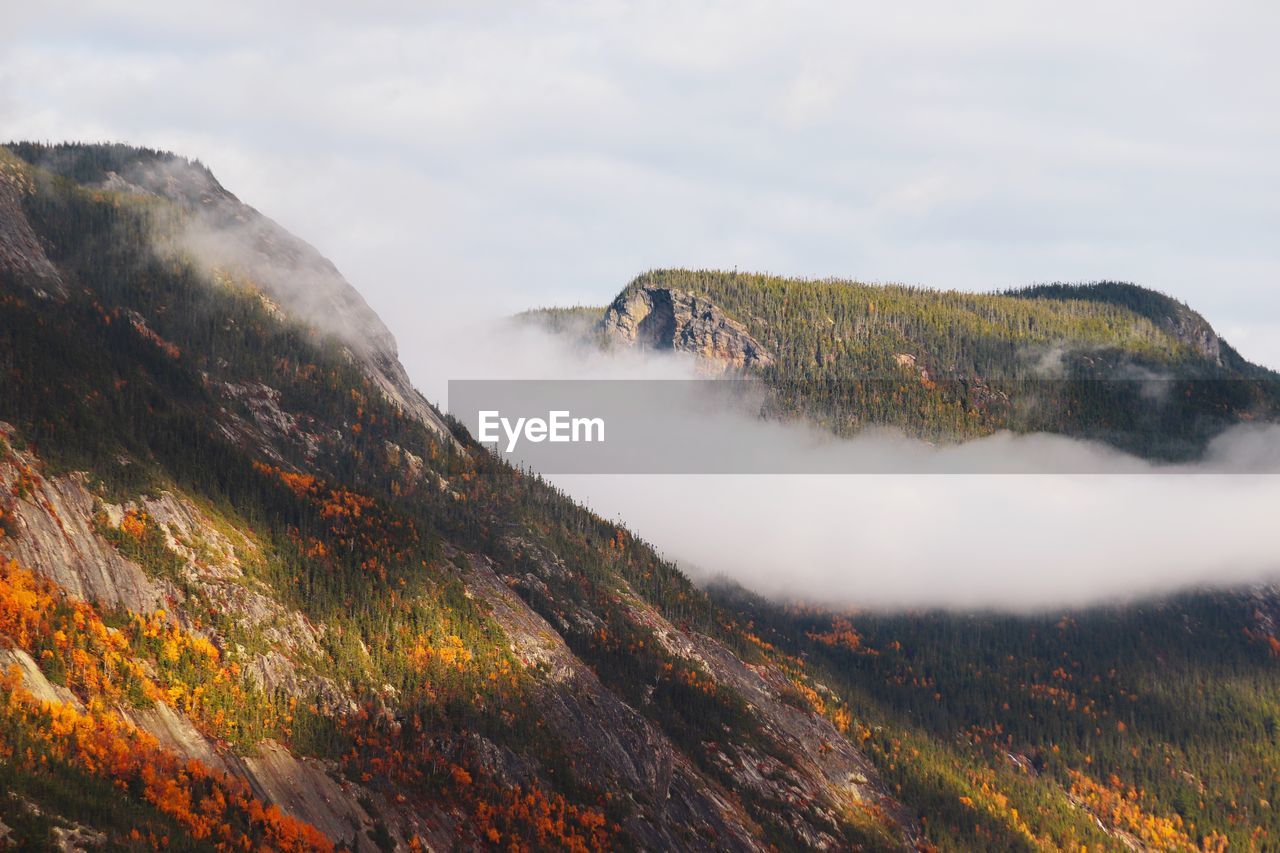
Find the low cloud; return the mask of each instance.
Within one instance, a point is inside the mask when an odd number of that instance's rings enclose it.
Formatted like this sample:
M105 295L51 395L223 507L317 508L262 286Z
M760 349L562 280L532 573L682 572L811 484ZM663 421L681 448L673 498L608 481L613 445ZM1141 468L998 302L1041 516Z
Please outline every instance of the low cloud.
M1048 609L1154 597L1190 588L1224 588L1275 580L1280 574L1274 511L1280 500L1280 476L1190 474L1169 477L1133 475L965 475L565 477L552 480L602 513L623 520L699 580L726 577L767 596L852 608Z
M554 475L547 478L604 516L624 524L700 581L724 576L767 596L855 608L1043 609L1150 598L1188 589L1234 587L1280 579L1280 538L1274 519L1280 496L1280 427L1249 425L1232 428L1215 439L1198 465L1159 466L1098 444L1049 435L998 435L942 449L883 432L845 441L817 440L811 427L766 423L729 412L707 422L705 412L690 409L689 424L700 423L730 441L764 442L771 452L803 459L814 453L863 456L896 473L853 475ZM468 343L450 342L457 378L692 378L694 366L684 358L582 350L529 327L486 327L478 320L465 326ZM1096 473L947 473L955 471L1022 472L1084 470ZM409 363L415 377L437 372L421 362Z

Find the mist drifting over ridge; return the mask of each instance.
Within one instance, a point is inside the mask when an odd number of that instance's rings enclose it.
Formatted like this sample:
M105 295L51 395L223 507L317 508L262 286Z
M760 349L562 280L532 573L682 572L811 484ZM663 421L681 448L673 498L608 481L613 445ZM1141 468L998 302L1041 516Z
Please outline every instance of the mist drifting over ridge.
M594 510L649 541L698 580L728 579L767 596L844 608L996 610L1041 610L1153 598L1189 589L1236 587L1280 579L1280 532L1275 531L1274 512L1280 498L1280 426L1237 426L1216 437L1199 463L1164 467L1100 444L1053 435L995 435L947 449L879 432L841 442L798 423L784 426L726 413L709 426L702 411L688 412L688 429L738 430L744 440L768 443L777 454L897 454L904 473L853 475L550 475L548 479ZM692 379L700 376L692 359L681 354L588 351L558 335L476 314L403 347L408 371L433 400L443 400L444 378L505 379ZM1027 473L1052 469L1065 456L1093 474ZM951 473L959 456L969 472L986 463L994 473Z

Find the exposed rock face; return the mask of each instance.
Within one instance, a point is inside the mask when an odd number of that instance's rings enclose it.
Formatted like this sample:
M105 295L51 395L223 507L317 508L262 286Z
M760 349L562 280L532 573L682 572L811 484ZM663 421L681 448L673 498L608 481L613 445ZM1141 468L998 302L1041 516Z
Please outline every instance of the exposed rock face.
M584 782L624 793L638 803L659 804L642 808L627 821L626 829L647 849L678 849L690 843L684 831L689 825L710 826L723 850L755 850L751 823L727 793L698 772L689 760L653 725L604 686L592 670L569 649L558 632L505 585L486 558L468 558L467 589L490 605L492 614L512 642L512 649L526 664L546 672L539 710L550 726L564 738L567 747L576 751L575 762Z
M706 364L722 372L742 372L771 365L775 357L749 334L745 326L724 314L720 309L704 297L668 288L644 287L626 290L606 310L603 325L606 340L643 349L671 350L692 353Z
M61 295L65 292L65 286L57 270L47 257L22 208L22 197L32 191L33 187L21 167L0 155L0 273L6 273L36 289L37 293Z
M1207 320L1196 312L1183 306L1178 306L1172 315L1162 318L1161 323L1174 337L1192 348L1200 355L1220 366L1223 366L1222 349L1222 341Z
M8 535L0 539L0 556L8 556L43 573L73 595L110 606L121 606L145 614L160 607L170 591L125 559L93 530L95 498L85 487L81 474L47 479L39 473L35 460L29 454L11 449L0 453L0 495L14 495L5 510ZM14 433L9 425L0 423L0 438L8 439Z
M299 673L292 661L274 649L319 658L319 628L254 587L241 571L236 549L254 547L247 539L234 544L191 503L166 492L127 507L144 513L164 530L167 548L187 561L183 571L186 594L147 575L140 566L121 556L93 527L99 512L108 524L118 524L126 508L99 502L84 486L82 475L44 477L34 456L9 446L0 449L0 495L16 495L3 506L7 532L0 540L0 557L11 557L54 580L73 597L146 614L162 606L182 621L196 598L233 614L244 628L257 631L275 647L249 663L248 673L263 688L312 701L330 715L355 712L355 702L327 677ZM119 709L123 718L156 738L164 748L246 781L260 799L279 805L284 812L317 827L333 840L353 843L356 850L376 850L368 835L376 823L362 804L376 799L375 793L348 782L334 781L328 763L296 757L270 740L259 744L255 755L239 756L229 745L210 740L185 716L160 701L147 708ZM41 701L68 703L83 710L83 703L68 689L50 682L27 651L0 646L0 671L16 665L28 690ZM387 828L399 849L405 849L404 831L430 839L432 833L417 824L420 816L398 815L385 804L381 812L397 819ZM0 422L0 436L9 441L13 428ZM438 815L435 825L448 825Z
M246 777L257 793L267 801L278 805L289 814L310 823L335 841L354 838L359 847L359 839L374 822L352 791L330 777L322 763L297 758L280 745L269 740L258 745L258 755L241 758Z
M7 670L16 665L21 673L24 687L31 692L36 699L45 702L66 702L79 710L83 710L83 705L75 695L64 686L56 685L49 681L33 658L23 649L0 647L0 670Z
M717 641L705 635L679 629L632 592L625 600L637 622L652 629L656 638L670 654L699 663L714 680L733 689L747 701L776 741L792 748L801 773L761 754L752 754L738 765L737 784L742 788L753 788L773 800L814 803L828 814L836 814L856 803L872 803L895 816L909 839L918 833L911 816L878 784L871 781L877 773L870 763L825 717L789 703L783 698L791 685L785 674L772 665L749 665ZM839 846L837 840L801 820L793 822L793 830L810 848L823 849ZM771 765L771 772L766 775L752 770Z
M486 602L524 665L539 671L544 689L537 711L551 729L580 752L573 757L584 781L628 795L638 808L625 827L644 849L684 849L691 844L681 827L712 826L718 849L760 849L755 823L742 807L741 794L748 790L761 802L784 803L793 836L809 849L841 849L843 842L834 831L839 815L870 807L891 815L908 843L920 835L913 817L878 783L873 766L827 718L786 698L796 690L785 673L772 664L749 665L712 637L676 626L624 583L617 590L632 620L671 656L692 663L704 676L744 699L774 747L763 750L758 743L736 740L728 733L713 749L728 784L699 768L638 710L643 707L621 701L571 649L563 638L572 633L593 633L605 624L591 611L558 598L556 606L569 609L562 618L540 616L516 591L553 596L548 584L572 576L563 558L523 537L511 536L507 542L532 570L520 577L502 573L503 567L482 557L462 555L467 566L467 589Z

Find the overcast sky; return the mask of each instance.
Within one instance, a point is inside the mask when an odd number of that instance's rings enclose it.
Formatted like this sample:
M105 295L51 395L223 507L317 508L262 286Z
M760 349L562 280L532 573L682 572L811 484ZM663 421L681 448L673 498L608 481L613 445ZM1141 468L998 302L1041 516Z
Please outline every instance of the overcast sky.
M0 42L0 135L12 138L119 140L176 150L207 162L227 187L324 251L372 302L412 354L415 340L462 310L510 311L553 303L602 303L645 268L680 264L984 290L1049 280L1125 279L1164 290L1196 306L1249 357L1280 367L1280 9L1276 2L876 3L696 3L277 3L266 13L261 2L54 2L7 7Z

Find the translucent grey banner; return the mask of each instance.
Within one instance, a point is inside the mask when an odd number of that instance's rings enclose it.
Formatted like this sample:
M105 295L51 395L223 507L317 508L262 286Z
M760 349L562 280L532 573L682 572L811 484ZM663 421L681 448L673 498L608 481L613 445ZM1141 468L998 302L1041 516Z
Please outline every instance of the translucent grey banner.
M1012 380L996 383L965 381L906 381L896 378L778 385L754 380L456 380L449 382L448 411L480 442L513 464L547 474L1280 474L1280 385L1269 380Z

